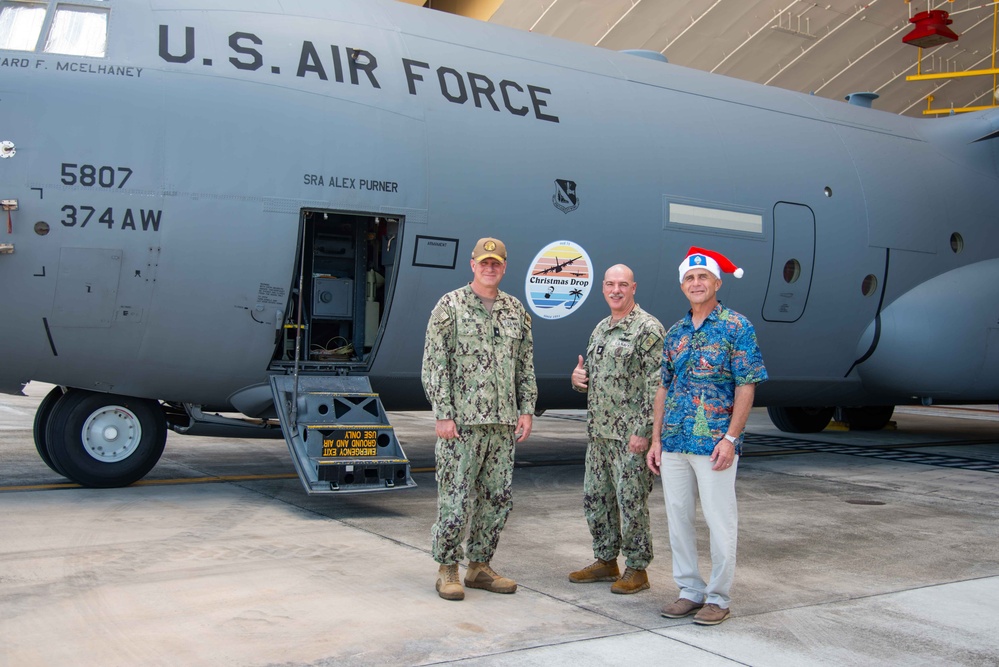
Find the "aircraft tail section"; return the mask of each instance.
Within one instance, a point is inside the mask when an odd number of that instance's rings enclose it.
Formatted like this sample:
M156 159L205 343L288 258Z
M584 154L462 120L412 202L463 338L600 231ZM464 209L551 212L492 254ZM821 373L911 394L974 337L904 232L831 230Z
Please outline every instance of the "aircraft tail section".
M956 143L967 144L986 142L992 139L999 138L999 107L976 112L930 120L916 121L924 131L927 138L937 138Z
M997 108L986 110L976 114L978 122L982 127L980 131L982 133L977 138L971 139L973 143L989 141L999 138L999 106Z
M999 138L999 129L995 129L987 134L973 141L978 142L991 140Z
M987 151L987 158L990 164L992 174L999 177L999 107L981 112L977 120L983 127L978 128L978 136L971 139L971 143Z
M999 107L991 109L944 118L919 122L924 138L935 144L945 153L952 157L994 177L999 177Z

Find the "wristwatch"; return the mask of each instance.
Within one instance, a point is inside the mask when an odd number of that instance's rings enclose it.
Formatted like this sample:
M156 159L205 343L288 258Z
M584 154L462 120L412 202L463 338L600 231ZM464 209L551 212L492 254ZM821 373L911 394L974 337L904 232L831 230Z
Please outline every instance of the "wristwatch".
M734 437L726 433L723 437L730 442L734 444L737 442L737 438Z

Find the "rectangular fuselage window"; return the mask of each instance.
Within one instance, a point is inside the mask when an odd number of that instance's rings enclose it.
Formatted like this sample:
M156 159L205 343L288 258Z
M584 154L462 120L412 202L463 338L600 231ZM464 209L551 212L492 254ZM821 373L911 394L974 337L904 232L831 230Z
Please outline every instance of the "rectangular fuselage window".
M34 51L44 23L46 12L46 6L41 4L34 4L7 2L1 2L0 7L0 48L7 50Z
M91 9L77 8L65 9L61 7L55 13L44 49L45 53L97 57L105 57L107 50L107 9Z
M717 208L670 202L668 210L668 222L677 225L702 227L743 233L762 234L763 230L763 219L762 215Z
M107 43L109 8L106 0L78 0L74 3L14 2L0 2L0 49L31 51L40 50L46 53L104 58L107 54Z

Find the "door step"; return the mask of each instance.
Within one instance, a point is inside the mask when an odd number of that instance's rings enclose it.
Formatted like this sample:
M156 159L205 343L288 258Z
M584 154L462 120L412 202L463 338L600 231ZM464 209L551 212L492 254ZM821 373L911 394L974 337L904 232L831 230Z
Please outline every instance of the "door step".
M371 391L369 379L365 376L299 375L297 390L295 377L290 375L272 375L270 380L278 417L296 469L307 493L356 493L411 488L417 486L411 476L410 465L383 408L379 396Z

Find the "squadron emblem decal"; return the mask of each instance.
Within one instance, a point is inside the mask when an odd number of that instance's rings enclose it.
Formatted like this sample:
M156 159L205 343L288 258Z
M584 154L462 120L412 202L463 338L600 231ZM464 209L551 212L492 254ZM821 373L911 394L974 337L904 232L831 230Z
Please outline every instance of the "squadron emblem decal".
M535 315L544 319L560 319L578 310L589 294L593 283L592 265L589 256L581 246L571 241L555 241L548 245L537 254L530 265L525 283L526 302Z
M555 179L556 191L553 197L553 205L566 214L578 208L579 204L579 200L576 194L576 182L562 179Z

